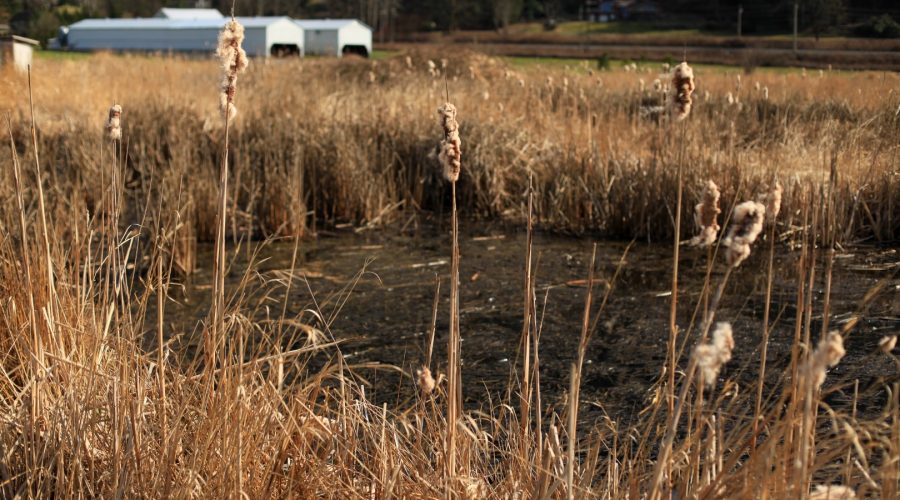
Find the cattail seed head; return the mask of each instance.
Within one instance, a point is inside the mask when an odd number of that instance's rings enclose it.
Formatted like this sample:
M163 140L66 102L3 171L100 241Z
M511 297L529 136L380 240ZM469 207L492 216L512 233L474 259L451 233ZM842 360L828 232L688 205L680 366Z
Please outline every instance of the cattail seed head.
M732 222L727 235L722 244L727 248L726 257L729 266L738 267L750 254L752 244L761 232L766 211L766 207L760 203L752 201L747 201L736 206L733 211Z
M719 322L714 329L712 342L699 345L694 349L694 358L703 376L703 379L708 386L715 385L718 374L722 367L731 359L734 346L733 332L730 323L724 322Z
M836 331L831 331L820 340L817 347L810 357L806 369L806 375L811 378L815 388L817 389L821 387L825 380L827 368L836 366L846 353L841 335Z
M688 116L691 110L692 102L691 95L695 88L693 70L685 61L674 67L672 75L672 86L674 90L672 104L672 110L673 114L677 120L682 120Z
M438 156L443 172L444 177L449 181L456 182L459 178L461 166L461 142L458 130L458 124L456 120L457 111L455 106L450 103L446 103L438 109L441 125L443 129L443 138L440 144L440 151Z
M108 118L105 127L107 137L112 140L117 140L121 139L121 130L120 119L122 108L120 105L116 104L109 108Z
M246 53L242 47L242 43L244 39L244 28L236 19L232 18L225 25L219 34L216 54L222 66L223 75L220 87L220 109L227 122L233 120L236 115L236 109L234 105L234 98L236 90L236 83L238 74L246 70L248 63L248 59Z
M695 221L701 229L701 233L690 240L690 244L694 246L708 246L714 243L718 234L720 227L717 222L717 217L721 212L719 206L720 192L716 184L711 180L709 180L703 195L702 201L695 206Z
M427 396L434 390L436 383L429 368L426 365L421 368L416 370L417 382L418 387L422 394Z

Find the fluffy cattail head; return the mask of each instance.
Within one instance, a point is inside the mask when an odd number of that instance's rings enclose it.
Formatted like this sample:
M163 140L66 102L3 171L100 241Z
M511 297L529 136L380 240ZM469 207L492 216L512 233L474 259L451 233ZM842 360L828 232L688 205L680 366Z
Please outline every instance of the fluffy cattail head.
M690 244L696 246L708 246L714 243L718 234L720 227L717 222L717 217L721 212L719 206L720 192L716 184L710 179L705 189L702 201L695 206L695 221L701 229L701 233L690 240Z
M438 110L441 125L443 129L443 138L440 144L440 151L438 156L443 172L444 177L449 181L456 182L459 177L461 166L461 142L458 130L458 124L456 120L457 111L455 106L450 103L444 103Z
M421 368L416 370L417 380L417 384L419 389L423 395L428 395L432 393L436 385L436 382L430 370L426 365Z
M807 365L807 376L810 377L816 389L820 388L824 382L827 368L836 366L844 356L846 352L843 346L843 340L838 331L831 331L820 340L818 346L812 354Z
M711 343L702 344L696 347L694 353L694 357L698 367L701 371L704 380L707 385L711 386L715 385L718 374L721 369L731 358L734 345L732 330L730 323L725 322L721 322L716 325Z
M248 65L247 55L241 45L244 39L244 28L236 19L232 18L225 25L219 34L216 54L222 66L223 76L221 84L220 107L224 117L229 121L235 117L236 111L233 103L236 90L237 75L245 70Z
M676 119L681 120L687 117L691 110L692 101L691 95L695 88L693 70L686 62L682 62L673 69L672 76L672 86L674 90L672 104L672 112Z
M734 209L731 226L727 235L722 243L727 248L726 257L729 266L738 267L750 254L751 250L750 246L756 239L761 231L767 207L760 203L752 201L748 201L737 205Z
M116 104L109 108L108 118L105 127L107 137L112 140L117 140L121 139L121 130L120 119L122 108L120 105Z

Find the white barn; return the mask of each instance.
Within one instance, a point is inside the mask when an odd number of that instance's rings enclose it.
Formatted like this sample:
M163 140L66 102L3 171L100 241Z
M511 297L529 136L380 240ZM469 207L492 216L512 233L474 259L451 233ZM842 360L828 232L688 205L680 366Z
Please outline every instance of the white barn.
M296 20L295 23L304 30L304 46L306 54L329 55L340 57L345 54L356 54L368 58L372 52L372 28L356 19L325 19L323 20Z
M163 17L128 19L86 19L70 25L66 39L66 44L70 50L83 51L105 50L124 51L212 52L216 49L218 34L227 20L221 14L219 18L172 19ZM275 55L304 55L304 31L288 17L238 17L238 21L245 27L245 40L243 46L249 56L264 57Z

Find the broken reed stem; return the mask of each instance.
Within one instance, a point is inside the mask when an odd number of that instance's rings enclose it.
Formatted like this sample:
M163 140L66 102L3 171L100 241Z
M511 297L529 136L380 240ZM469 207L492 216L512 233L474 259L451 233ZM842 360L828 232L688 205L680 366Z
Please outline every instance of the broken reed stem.
M676 405L664 437L657 460L652 478L651 492L648 498L651 500L659 500L665 496L660 489L664 479L671 476L666 474L670 469L670 459L677 428L687 395L687 391L691 384L696 373L697 363L693 355L690 358L689 365L678 396Z
M577 357L577 363L572 365L571 385L570 389L568 415L568 443L566 472L567 498L573 500L574 496L573 483L574 479L575 449L577 445L577 423L580 394L580 384L587 347L593 330L590 325L590 311L593 296L594 272L598 244L594 243L588 276L588 288L585 300L581 333L578 346Z
M48 289L47 305L49 320L49 328L52 328L55 321L54 309L54 300L56 300L56 293L54 277L54 270L51 256L43 187L43 180L40 165L34 107L31 66L29 64L28 69L28 79L29 101L31 120L31 133L36 180L38 191L39 210L41 218L41 229L43 237L44 249L47 269Z
M157 330L158 350L158 381L161 401L160 412L162 424L162 444L163 454L165 457L168 444L167 434L168 432L167 417L167 407L166 400L165 377L164 310L167 291L167 284L163 272L163 260L162 248L160 244L157 249L157 270L158 278L157 301Z
M29 435L33 439L37 434L35 425L38 417L42 413L41 394L42 378L39 374L45 364L44 359L43 345L37 320L32 277L32 272L28 234L25 216L25 208L19 162L11 127L11 123L8 113L7 119L14 176L16 196L21 236L21 246L27 283L26 287L29 304L29 319L32 336L31 345L27 347L30 354L32 369L32 378L29 421L31 431ZM37 457L27 454L26 460L35 461ZM30 444L32 450L36 453L37 449L33 440Z
M770 329L769 325L774 273L775 232L776 226L774 218L770 222L769 240L770 240L767 268L767 274L766 297L764 305L763 321L762 342L760 348L760 370L758 378L757 390L753 423L753 432L751 440L751 451L756 449L759 431L758 427L761 414L764 384L767 360L768 338L769 340Z
M533 230L532 219L533 201L532 180L529 176L528 204L526 246L524 281L524 295L523 326L520 347L523 353L523 366L522 393L520 397L521 441L523 448L522 452L527 452L527 437L529 432L532 395L531 388L531 374L530 370L531 358L530 354L532 341L531 332L532 311L534 302L533 289L532 257L533 245Z

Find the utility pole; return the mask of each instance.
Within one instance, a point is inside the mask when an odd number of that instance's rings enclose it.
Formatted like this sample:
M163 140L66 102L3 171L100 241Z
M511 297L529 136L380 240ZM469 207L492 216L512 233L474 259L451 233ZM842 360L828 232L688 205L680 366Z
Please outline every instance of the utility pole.
M798 19L799 3L794 1L793 18L793 50L795 57L798 50Z
M743 6L739 4L738 12L737 33L737 37L741 39L742 33L742 26Z

